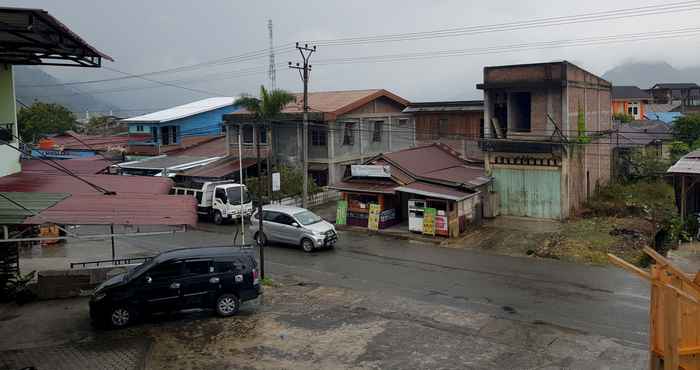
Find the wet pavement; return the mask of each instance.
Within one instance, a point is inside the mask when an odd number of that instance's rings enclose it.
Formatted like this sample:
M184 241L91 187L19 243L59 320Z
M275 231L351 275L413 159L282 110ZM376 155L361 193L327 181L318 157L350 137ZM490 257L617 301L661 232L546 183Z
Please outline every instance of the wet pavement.
M446 305L376 292L340 288L317 283L295 275L275 275L275 285L266 287L263 298L243 304L240 315L229 318L218 318L208 311L173 314L159 317L123 330L94 331L88 323L86 298L31 303L26 306L0 306L3 324L0 328L0 359L17 358L17 354L43 353L34 360L63 351L63 357L54 357L60 367L85 353L94 354L112 345L115 352L122 349L117 344L128 344L145 353L145 369L152 369L414 369L644 369L647 353L614 339L541 322L525 322L506 316L500 317ZM21 329L31 334L25 339L42 341L42 348L5 350L12 347L11 336ZM83 360L81 369L106 369L111 357L105 356L103 365ZM32 332L41 327L41 333Z

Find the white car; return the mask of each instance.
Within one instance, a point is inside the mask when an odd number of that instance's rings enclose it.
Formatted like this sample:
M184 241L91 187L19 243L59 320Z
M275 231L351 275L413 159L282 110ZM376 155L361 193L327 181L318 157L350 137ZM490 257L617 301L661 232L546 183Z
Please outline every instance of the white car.
M257 211L251 217L251 230L256 241L263 245L271 242L298 245L306 252L311 252L316 249L333 247L338 239L336 231L333 225L314 213L304 208L285 206L270 205L262 207L263 233L259 233L259 216Z

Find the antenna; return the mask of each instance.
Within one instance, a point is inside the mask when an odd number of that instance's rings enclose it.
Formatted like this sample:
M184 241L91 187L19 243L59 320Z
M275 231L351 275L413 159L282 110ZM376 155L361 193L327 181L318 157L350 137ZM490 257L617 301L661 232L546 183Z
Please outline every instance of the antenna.
M270 90L276 90L276 78L275 61L273 41L273 24L271 19L268 20L269 40L269 67L268 74L270 86L269 87Z

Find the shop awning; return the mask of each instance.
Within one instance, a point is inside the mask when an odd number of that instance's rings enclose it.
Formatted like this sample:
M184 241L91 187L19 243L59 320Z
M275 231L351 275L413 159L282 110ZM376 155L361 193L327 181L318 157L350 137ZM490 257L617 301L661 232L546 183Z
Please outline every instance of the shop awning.
M382 183L358 182L339 182L328 187L340 191L349 192L369 193L386 194L395 194L396 184Z
M456 201L460 201L475 196L478 192L472 193L460 191L449 187L421 182L415 182L407 185L395 188L396 191L420 195L435 198Z

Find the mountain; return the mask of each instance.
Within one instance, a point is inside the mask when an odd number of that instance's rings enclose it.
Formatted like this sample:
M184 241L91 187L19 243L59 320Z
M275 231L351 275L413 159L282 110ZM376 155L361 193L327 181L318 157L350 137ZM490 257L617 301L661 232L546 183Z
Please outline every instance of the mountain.
M105 102L94 96L82 92L74 87L68 86L29 87L33 85L56 85L62 82L49 73L37 67L27 66L15 66L14 73L17 99L23 104L30 105L35 101L61 104L73 112L78 113L83 113L87 111L108 114L110 110L118 110L117 106Z
M625 63L614 68L606 72L602 77L616 85L635 85L641 88L649 88L657 83L688 82L700 83L700 67L693 67L678 69L665 62L646 63L644 62L637 62L633 63Z

